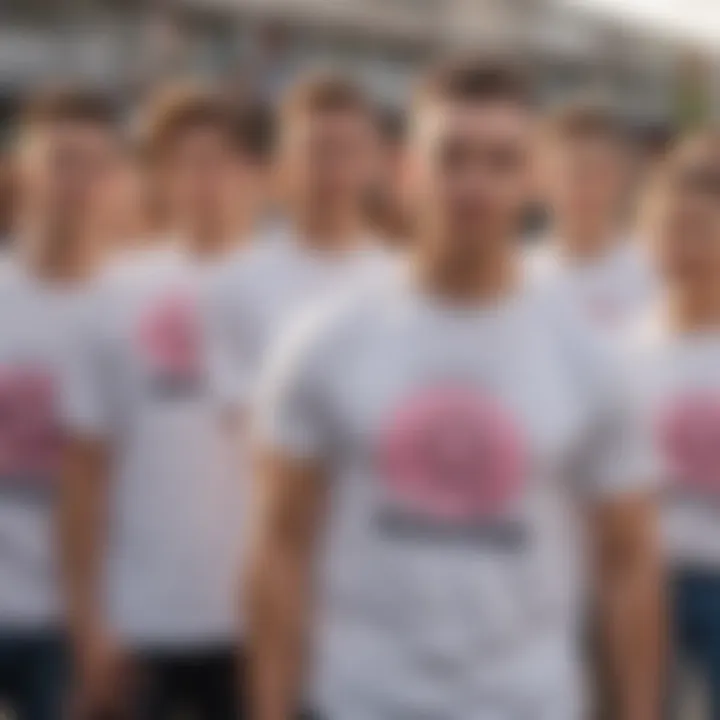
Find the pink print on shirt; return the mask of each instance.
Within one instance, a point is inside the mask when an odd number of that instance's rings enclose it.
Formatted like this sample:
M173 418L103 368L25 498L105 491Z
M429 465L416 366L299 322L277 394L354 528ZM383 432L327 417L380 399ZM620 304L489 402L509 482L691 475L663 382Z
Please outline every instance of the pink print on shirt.
M149 362L153 373L173 380L196 380L202 371L202 331L196 299L189 292L175 291L162 297L151 306L141 320L139 336L139 342L145 356Z
M471 390L454 387L437 387L426 390L403 403L393 415L384 435L381 452L383 472L391 504L398 509L448 523L469 523L495 520L506 515L523 488L526 462L525 443L518 425L508 410L495 400Z
M680 489L706 494L720 495L720 392L695 392L677 398L659 415L658 430L658 440L674 481Z
M61 445L61 437L58 420L56 387L53 377L48 373L36 368L4 366L0 368L0 486L21 489L38 489L54 482L58 476Z

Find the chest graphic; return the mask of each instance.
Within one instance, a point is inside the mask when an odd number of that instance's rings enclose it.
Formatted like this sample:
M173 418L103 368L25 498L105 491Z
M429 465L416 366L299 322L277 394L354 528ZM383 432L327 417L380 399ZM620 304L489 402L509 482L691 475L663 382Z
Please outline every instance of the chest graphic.
M204 347L201 315L196 298L189 292L177 290L157 298L144 312L140 321L136 339L142 356L149 368L152 378L153 387L164 392L175 394L181 390L184 394L188 389L195 388L200 384L204 369Z
M40 369L26 366L0 366L0 487L17 491L44 490L57 479L61 448L61 434L58 420L56 384L52 375Z
M472 524L497 521L507 515L523 488L526 467L526 451L522 432L512 414L497 401L473 390L451 387L438 387L425 390L406 399L391 414L385 427L380 450L381 474L388 503L396 511L441 524Z
M663 458L674 480L676 489L692 493L720 497L720 391L706 393L694 392L677 397L663 408L659 415L656 428L657 442L661 450Z

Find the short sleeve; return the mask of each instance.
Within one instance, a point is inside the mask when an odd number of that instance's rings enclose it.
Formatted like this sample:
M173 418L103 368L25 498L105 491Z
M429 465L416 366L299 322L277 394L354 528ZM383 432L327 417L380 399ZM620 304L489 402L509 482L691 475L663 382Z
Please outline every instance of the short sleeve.
M546 296L553 319L553 337L557 352L564 358L564 374L582 410L582 418L580 438L571 462L571 479L586 500L602 500L622 495L655 490L659 482L651 427L644 416L641 385L634 375L632 355L620 338L609 339L607 335L598 331L568 299L564 288L556 284Z
M583 458L584 464L582 475L587 482L588 497L601 500L619 495L653 491L658 486L660 479L651 428L642 410L642 401L638 383L633 383L629 367L625 363L609 358L598 389L595 417L591 425Z
M334 353L324 340L318 317L310 314L293 321L279 336L279 340L268 354L262 370L255 404L254 423L255 440L265 447L270 447L299 459L324 459L330 448L331 425L329 421L328 386L330 380L329 361Z
M99 317L86 318L79 323L68 343L63 365L61 383L61 420L66 431L72 434L102 437L109 433L111 410L109 401L111 376L108 367L109 358L103 343L103 329Z

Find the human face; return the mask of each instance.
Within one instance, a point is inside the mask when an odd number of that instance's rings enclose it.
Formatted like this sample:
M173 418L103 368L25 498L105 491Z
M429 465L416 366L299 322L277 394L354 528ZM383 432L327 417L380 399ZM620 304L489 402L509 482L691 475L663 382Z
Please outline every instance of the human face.
M21 205L35 223L52 229L55 235L67 236L85 234L93 228L99 228L122 163L118 138L112 130L104 126L80 121L65 121L36 130L24 143L19 157Z
M356 110L339 110L298 115L282 133L280 146L279 169L282 189L292 204L298 204L334 211L358 211L362 209L367 191L374 179L378 152L378 140L376 131L370 117L366 113Z
M221 131L212 127L199 127L184 131L168 149L160 170L155 175L163 196L163 205L167 210L169 224L193 235L211 235L224 234L237 225L236 220L248 199L252 186L250 165Z
M507 101L469 102L436 102L420 109L411 138L408 181L408 198L421 230L454 245L457 252L481 251L489 243L505 242L513 238L519 227L530 196L530 150L532 130L532 115L521 105Z
M619 141L613 138L597 137L549 139L538 149L540 191L547 201L555 220L564 226L579 230L599 228L603 230L618 221L629 182L631 165L625 149Z
M720 153L702 144L698 144L671 163L661 181L653 219L652 245L654 258L662 275L668 283L679 285L716 284L720 278Z

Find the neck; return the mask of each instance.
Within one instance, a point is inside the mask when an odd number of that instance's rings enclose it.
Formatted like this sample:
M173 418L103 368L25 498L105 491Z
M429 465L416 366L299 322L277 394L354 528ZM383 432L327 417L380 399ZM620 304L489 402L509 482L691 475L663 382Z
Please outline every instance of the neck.
M553 233L562 256L573 262L581 262L594 260L602 257L617 246L619 235L616 226L604 223L587 224L558 222Z
M720 329L720 288L716 282L711 281L705 286L698 286L690 288L681 288L671 289L668 296L668 310L671 327L678 332L691 332L714 329Z
M465 303L492 301L512 292L519 282L519 268L515 251L515 238L491 244L475 245L481 250L471 253L454 253L445 251L455 245L450 238L437 238L432 242L418 243L415 259L416 276L421 286L430 292L453 302Z
M199 259L209 260L220 259L229 253L237 244L237 235L234 227L232 230L224 229L220 230L207 228L179 231L183 245L190 255Z
M21 260L33 275L45 281L68 283L84 282L93 275L98 266L100 259L99 243L83 237L81 233L57 231L53 232L28 229L25 233L20 233L18 252Z
M354 212L346 212L314 210L299 211L294 214L294 224L299 240L304 246L314 249L333 251L339 251L354 248L360 241L363 235L364 225L362 214Z

